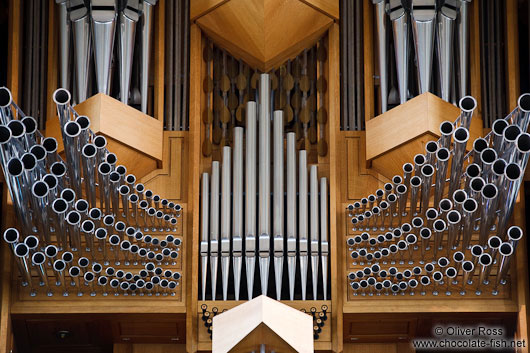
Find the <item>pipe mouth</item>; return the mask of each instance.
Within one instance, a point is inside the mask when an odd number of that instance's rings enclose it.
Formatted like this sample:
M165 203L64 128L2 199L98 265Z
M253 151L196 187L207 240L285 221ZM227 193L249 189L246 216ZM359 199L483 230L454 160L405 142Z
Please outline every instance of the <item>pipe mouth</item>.
M133 274L130 272L126 272L124 278L128 281L129 281L133 278Z
M453 260L456 262L461 262L463 261L465 257L463 253L459 251L458 251L453 254Z
M466 168L466 174L469 178L473 178L479 176L481 169L477 164L473 163L470 163Z
M414 168L412 164L410 163L406 163L404 164L403 165L403 171L406 173L410 173L412 172Z
M428 228L423 228L420 230L420 234L421 238L425 239L429 239L431 237L432 233L430 229Z
M117 270L116 272L116 276L118 279L122 279L125 275L125 272L122 270Z
M129 241L125 240L121 242L120 247L123 250L129 250L131 245Z
M102 285L101 286L107 285L108 281L108 278L104 276L100 276L98 279L98 285Z
M425 146L425 149L427 153L434 153L438 150L439 146L438 146L437 142L433 141L429 141Z
M112 226L113 225L115 220L114 221L114 216L110 215L106 215L103 219L103 221L104 225L108 226Z
M36 120L33 117L27 116L21 120L22 124L24 124L26 134L32 134L36 132L37 130L37 124Z
M439 219L435 221L433 225L435 230L436 231L441 232L445 230L446 229L446 225L445 221Z
M51 137L47 137L43 140L42 141L42 148L43 146L47 153L53 153L57 152L57 148L58 146L57 141L55 138Z
M403 181L402 177L398 175L396 175L392 178L392 182L395 184L401 184Z
M68 223L73 226L74 225L78 225L81 219L79 212L75 211L71 211L67 214L66 218Z
M522 173L521 169L519 165L515 163L511 163L506 167L505 174L506 178L512 181L516 181L520 178Z
M114 172L111 172L109 176L109 180L114 183L119 182L120 178L119 172L118 174L116 171L112 171Z
M56 246L52 245L47 245L44 251L47 257L52 258L56 257L58 253L58 250Z
M434 173L434 169L431 164L426 164L422 166L421 171L422 175L426 177L431 177Z
M114 276L115 272L116 272L114 268L112 267L107 267L105 271L106 275L109 276Z
M394 194L392 193L388 195L387 198L388 202L392 203L396 201L397 200L397 196Z
M116 167L116 171L120 176L124 176L127 172L127 170L125 166L121 165L120 165Z
M528 93L524 93L526 94L522 94L518 99L518 105L519 109L525 112L530 112L530 94Z
M45 148L43 146L39 145L35 145L31 147L30 152L30 153L34 155L38 161L44 160L46 156L47 152Z
M80 268L76 266L71 266L69 270L69 275L73 277L78 277L80 274Z
M102 149L106 147L107 145L107 141L105 137L101 135L97 135L93 140L93 143L96 148L98 149Z
M131 174L128 174L125 179L128 184L134 184L136 182L136 178L135 175ZM167 200L166 201L167 203Z
M120 232L124 231L126 227L125 223L121 221L117 221L115 225L115 229Z
M466 212L471 213L475 212L477 210L478 206L478 205L477 201L471 198L469 198L465 200L463 204L463 208Z
M91 219L100 219L102 214L101 210L98 208L93 208L89 210L89 215Z
M74 121L78 123L81 129L81 130L85 130L89 128L90 126L90 120L88 116L87 116L81 115L83 116L78 116L76 120Z
M441 257L438 261L438 265L441 267L445 267L448 266L449 262L449 260L445 257Z
M168 204L168 208L173 209L175 206L176 205L172 202L169 202ZM365 197L364 199L366 200L366 204L367 203L367 199Z
M407 187L403 184L399 184L398 186L397 184L396 191L399 192L397 193L401 195L407 192Z
M363 288L367 288L368 286L368 281L364 280L361 280L360 282L360 286ZM161 285L162 287L162 284Z
M473 256L477 256L477 257L483 254L483 248L479 245L475 245L471 247L471 252Z
M523 235L523 232L521 228L517 226L512 226L508 229L507 233L510 240L512 240L517 241L521 239Z
M18 242L19 238L19 232L17 229L13 228L9 228L4 231L3 237L6 242L10 244L14 244L14 243Z
M426 286L430 284L430 278L427 276L422 276L420 280L421 284L424 286Z
M481 192L485 185L485 180L480 177L474 177L476 178L472 178L470 184L471 189L475 192Z
M417 266L413 268L412 271L414 275L418 275L422 273L422 271L421 267Z
M12 137L15 138L19 138L23 136L26 132L25 126L21 121L17 120L11 120L7 125L11 132Z
M488 247L493 248L491 249L496 249L500 246L502 242L500 238L496 236L493 236L488 239Z
M412 225L415 227L422 227L423 225L423 219L420 217L415 217L412 221Z
M417 241L417 237L415 235L411 234L407 236L406 241L409 245L412 245L416 243Z
M443 274L439 271L437 271L433 273L433 279L438 282L442 280L443 276Z
M114 153L110 153L106 155L105 161L111 165L115 165L117 162L117 157Z
M437 159L440 161L444 162L449 160L450 154L448 149L446 148L441 148L437 150L436 155Z
M156 210L152 207L148 209L148 215L153 216L155 215L156 211ZM371 211L366 211L369 212Z
M453 134L454 141L457 143L464 143L468 141L469 137L469 132L466 128L462 127L460 127L456 129Z
M66 167L64 163L60 162L56 162L54 163L53 163L50 169L51 173L58 177L61 177L65 175L66 173Z
M125 185L122 185L119 189L119 191L120 195L124 196L129 194L130 190L129 186Z
M106 163L107 162L102 162L99 166L98 168L98 172L103 175L107 175L111 172L111 168L110 164Z
M6 87L0 87L0 107L4 108L10 106L12 102L12 98L11 91Z
M82 155L86 158L91 158L95 157L97 152L96 147L92 144L87 144L83 146L82 151Z
M456 203L460 204L464 202L467 198L467 193L463 190L459 189L461 190L456 190L453 194L453 199L455 202Z
M473 143L473 149L476 153L480 153L487 148L488 148L488 144L486 140L483 138L477 138Z
M67 203L64 199L60 198L57 199L52 202L52 210L56 213L60 214L65 212L67 209Z
M381 234L377 236L377 242L379 243L383 243L386 239L384 235Z
M59 259L59 260L54 261L53 265L53 269L56 271L61 272L65 270L66 266L65 262L63 260Z
M477 103L475 99L471 96L465 96L461 98L459 102L459 108L463 111L467 112L471 112L475 110L477 105Z
M135 185L135 188L136 192L141 193L143 193L145 189L144 185L145 184L139 183Z
M429 273L433 271L434 271L434 265L431 263L427 263L424 267L425 271Z
M385 201L381 201L380 205L381 209L386 210L389 206L388 202Z
M62 105L67 104L70 102L71 96L69 91L63 88L58 88L53 94L53 101L58 105Z
M454 132L454 128L453 124L449 121L445 121L441 123L439 129L442 135L448 136L452 134Z
M479 263L484 266L488 266L491 265L492 261L492 256L487 253L483 253L485 254L480 255L479 259Z
M106 229L102 228L97 228L95 232L95 237L100 240L105 239L107 237L107 233Z
M66 199L64 200L68 203L70 203L74 201L76 196L74 191L73 190L69 188L65 188L61 193L61 198Z
M128 227L127 226L126 231L127 236L131 237L134 236L134 235L136 231L134 227Z
M10 159L7 166L8 172L11 176L16 177L22 175L23 170L24 170L22 161L15 157L11 159Z
M146 190L144 193L147 198L152 198L153 194L154 193L150 190ZM368 201L366 198L364 198L360 201L365 204L369 202ZM363 201L364 199L364 203Z
M358 221L356 217L354 217L351 219L351 223L353 224L356 224Z
M61 255L63 261L65 261L65 263L71 263L73 260L73 254L71 252L67 251L63 253L62 256Z
M439 203L439 207L442 211L447 212L453 207L452 202L448 199L442 199Z
M94 263L92 266L92 271L96 273L100 273L102 271L102 267L101 264L97 263Z
M155 246L158 246L160 242L161 241L157 238L152 238L151 244Z
M447 269L445 273L447 277L452 278L456 277L456 269L454 267L451 267L447 268Z
M374 246L377 245L378 241L377 243L377 239L373 238L369 239L369 244L370 246Z
M133 203L137 203L139 199L138 196L139 195L134 194L130 194L129 197L129 201Z
M488 164L492 164L497 158L497 153L491 148L486 148L481 152L480 157L482 162Z
M400 240L397 245L398 247L398 249L403 250L407 249L408 245L406 241L402 240Z
M474 267L473 262L469 261L464 261L462 265L463 270L466 272L470 272L474 270Z
M114 234L109 237L109 243L114 246L119 245L120 241L120 237L118 235Z
M509 125L507 121L504 119L498 119L494 121L492 125L492 130L495 135L502 136L504 131L508 126Z
M421 184L421 178L419 176L415 176L411 178L410 183L413 187L419 187Z
M134 254L138 253L139 249L139 246L135 244L133 244L132 246L131 244L130 251L130 252Z
M92 273L93 272L87 271L84 276L85 281L90 282L94 281L95 277L96 276Z
M68 137L73 138L74 138L80 135L81 129L80 125L77 122L73 121L68 121L64 126L64 132Z
M156 212L156 217L160 219L161 217L162 219L164 215L162 211L160 211L160 210ZM376 214L375 211L375 209L377 209L377 213L379 213L379 209L378 207L374 207L374 214Z
M369 203L370 202L375 202L376 198L375 195L372 194L368 196ZM154 202L155 201L157 200L154 200L155 197L153 197ZM157 196L156 194L155 196Z
M429 208L426 212L426 216L428 220L432 220L438 217L438 212L437 210L433 208Z
M8 127L4 125L0 125L0 144L4 144L8 142L11 138L12 136L11 131Z
M422 154L418 154L414 156L414 161L415 165L423 165L426 161L425 156Z
M372 212L370 211L366 211L364 214L364 215L366 218L370 218L372 216Z
M486 184L482 190L482 195L483 197L488 199L492 199L496 197L498 193L498 191L497 187L493 184Z
M25 153L22 157L21 159L24 166L24 169L27 170L31 171L32 170L36 167L37 161L36 157L33 154L29 153Z
M39 242L38 238L37 237L33 235L28 235L24 240L24 242L29 249L34 249L38 246Z
M493 167L492 168L494 173L499 176L504 175L507 165L506 161L504 159L500 158L493 163Z
M35 252L32 257L32 263L36 265L42 265L45 261L45 255L41 252Z
M504 256L509 256L513 254L513 247L511 244L507 243L502 243L499 249L500 254Z
M80 200L76 201L75 206L76 211L83 213L87 211L89 207L89 206L88 202L84 199L78 199Z
M451 224L456 224L460 222L461 218L461 216L459 212L455 210L451 210L447 215L448 222Z
M510 125L504 130L503 135L505 140L510 141L515 141L517 138L521 133L521 129L516 125Z
M90 220L84 220L81 226L82 230L86 233L91 233L94 231L95 227L94 223Z
M154 195L152 199L153 199L154 202L160 202L160 196L158 195ZM375 201L375 197L374 195L370 195L369 197L369 201L373 202ZM370 197L373 197L373 199L370 199Z
M45 182L41 181L37 181L39 182L35 182L32 187L32 195L38 198L42 198L46 196L48 194L49 190L48 186Z
M29 249L27 245L23 243L20 243L15 246L14 252L17 257L24 257L28 255L29 253Z
M43 177L43 181L48 185L49 190L53 190L57 187L58 181L57 177L55 175L51 174L47 174Z
M516 145L518 150L519 151L523 153L528 153L530 150L530 134L526 133L521 133L517 139Z

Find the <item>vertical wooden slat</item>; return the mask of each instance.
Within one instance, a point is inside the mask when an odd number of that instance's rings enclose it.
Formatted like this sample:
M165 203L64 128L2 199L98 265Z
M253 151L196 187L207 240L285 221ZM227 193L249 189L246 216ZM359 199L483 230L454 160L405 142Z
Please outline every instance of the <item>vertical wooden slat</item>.
M202 41L201 32L197 24L192 24L190 30L190 84L189 127L189 170L190 192L188 200L188 224L191 224L187 249L188 253L188 265L190 277L187 282L187 306L186 331L187 337L186 344L187 352L195 352L197 349L197 325L198 271L198 260L199 210L200 159L201 151L200 145L201 137L201 100L202 92L201 88L202 56Z
M164 44L165 32L165 0L161 0L157 3L154 21L155 25L154 32L154 51L151 58L154 68L154 95L153 114L155 118L163 122L164 116L164 59L165 61L164 52L165 48Z
M506 0L506 57L507 75L506 79L507 83L507 103L509 112L516 107L520 89L519 64L519 46L518 39L519 41L518 28L518 4L517 0Z
M373 118L375 113L374 92L374 81L373 77L374 73L374 52L373 43L374 39L373 20L373 6L370 0L364 0L363 4L364 34L364 90L364 116L365 122Z
M340 353L343 349L342 335L343 331L342 324L342 288L343 283L342 276L339 276L339 270L345 266L339 262L339 255L342 244L338 235L337 228L337 223L341 218L338 195L340 183L338 172L337 138L340 132L340 44L339 25L335 23L330 27L328 37L328 47L329 96L329 151L330 173L329 184L330 204L329 208L330 216L330 222L331 274L331 287L332 315L333 319L331 324L332 334L332 350Z

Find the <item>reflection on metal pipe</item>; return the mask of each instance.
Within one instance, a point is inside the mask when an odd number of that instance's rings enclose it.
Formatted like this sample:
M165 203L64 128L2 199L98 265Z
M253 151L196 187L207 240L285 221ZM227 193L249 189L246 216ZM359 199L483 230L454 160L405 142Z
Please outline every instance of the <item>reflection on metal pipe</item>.
M440 77L441 93L442 99L449 102L453 68L453 47L454 25L457 16L455 8L457 0L446 0L439 10L437 17L437 34L438 56L438 60L440 67Z
M284 251L284 187L283 183L284 179L284 162L283 157L284 153L283 140L283 111L275 111L273 119L273 236L274 264L276 291L276 296L277 300L281 300Z
M400 0L389 0L390 8L389 16L392 23L395 53L396 66L400 99L401 105L407 101L408 93L408 84L409 48L409 16L402 4Z
M434 40L435 29L436 7L435 0L412 0L411 19L413 31L416 56L418 68L418 75L419 89L420 93L424 93L430 91L431 81L431 76L433 56Z
M256 142L257 138L256 131L256 126L257 106L256 102L248 102L246 112L246 133L245 166L245 258L248 300L253 299L253 289L256 255L256 196Z
M92 35L97 87L99 93L110 94L111 65L113 50L114 38L116 23L116 2L113 0L91 0L91 5Z

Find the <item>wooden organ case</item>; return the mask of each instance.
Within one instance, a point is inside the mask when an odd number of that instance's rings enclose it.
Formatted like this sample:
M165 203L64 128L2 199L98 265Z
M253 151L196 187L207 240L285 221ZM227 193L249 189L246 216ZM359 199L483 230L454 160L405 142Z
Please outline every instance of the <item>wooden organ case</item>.
M268 296L314 317L315 350L339 352L414 352L409 342L416 337L429 337L435 324L473 325L478 322L507 329L508 336L528 340L528 275L526 235L519 242L509 268L506 283L493 295L493 283L483 287L479 296L471 286L460 296L460 284L438 285L437 296L420 288L395 289L368 285L372 289L354 288L366 274L356 274L369 268L371 274L394 267L400 274L419 266L424 276L424 258L420 259L421 239L405 242L402 256L391 253L387 260L373 261L358 253L361 247L373 253L378 248L377 237L398 228L383 219L380 230L352 218L376 204L376 190L397 187L393 176L403 176L403 163L413 163L416 154L424 154L427 143L441 138L439 127L443 121L455 122L460 116L460 108L430 93L421 94L383 113L378 93L381 86L376 26L376 1L357 0L355 5L340 0L199 0L179 1L157 0L153 13L148 109L145 114L105 94L97 94L72 107L78 114L90 117L92 131L107 138L107 147L147 190L180 207L175 226L156 227L143 232L163 241L168 234L180 240L176 261L160 261L155 265L179 274L174 291L151 295L108 289L96 285L94 290L82 284L84 295L76 296L77 287L67 283L69 296L63 296L50 266L48 273L53 295L49 297L38 283L36 268L32 273L37 295L32 297L15 264L11 248L3 241L1 256L0 352L190 352L211 350L211 317L231 308L262 293L259 251L251 284L246 276L247 265L243 259L240 282L234 278L235 257L229 260L229 274L224 278L222 271L223 220L216 220L220 226L217 282L212 289L211 229L204 232L204 202L214 203L202 183L205 173L211 193L215 162L219 180L223 178L223 164L236 163L236 144L247 145L249 102L258 100L257 116L265 94L259 84L268 81L269 112L282 111L280 147L286 174L289 138L294 139L296 186L299 182L299 152L305 150L307 189L311 190L311 173L316 173L318 200L317 262L319 271L316 285L309 270L302 295L299 261L295 267L294 296L290 296L288 262L284 260L278 287L273 248L269 251ZM55 0L48 0L47 71L43 134L59 140L59 153L65 154L53 92L59 87L59 10ZM483 123L482 90L480 1L469 2L469 93L476 101L466 151L470 151L474 140L491 132ZM183 113L188 119L177 128L168 122L173 94L168 85L173 73L167 64L177 50L167 33L169 23L167 9L189 11L179 26L186 28L182 37L190 42L181 55L186 63L181 73ZM518 106L519 88L517 1L507 0L504 15L506 46L506 114ZM8 84L14 103L24 96L22 65L22 3L9 0L9 51ZM351 49L343 41L349 29L356 31L354 52L363 58L354 69L355 82L348 82L344 53ZM20 226L5 182L2 199L2 229ZM526 233L523 182L509 224L517 225ZM149 261L133 260L125 267L122 252L115 252L122 263L103 265L137 275ZM235 181L228 195L228 251L233 248L232 204L236 197ZM311 242L312 191L307 191L306 238ZM344 96L356 86L357 109L345 108ZM359 19L352 29L339 21L348 10ZM274 123L271 117L269 168L274 166ZM270 182L270 223L273 228L275 184ZM223 190L218 182L218 197L215 210L223 218ZM300 202L295 188L296 243L300 238L298 224ZM287 184L282 173L284 213L289 215ZM74 258L85 256L95 263L103 262L102 254L80 253ZM287 254L288 220L284 214L282 241ZM452 261L453 253L445 248L438 253ZM242 146L240 164L246 167L246 148ZM257 163L254 178L258 190L260 174ZM476 245L479 236L478 227L470 241ZM324 250L322 234L327 234L328 252ZM269 230L269 244L274 244L276 234ZM415 227L409 213L402 219ZM202 262L204 240L208 262ZM469 250L464 251L465 260L473 260ZM431 250L426 251L427 258L437 259ZM203 263L207 263L207 276L203 278ZM254 234L259 245L261 234ZM245 214L249 204L242 203ZM327 265L321 261L326 252ZM240 176L245 180L248 168ZM359 203L366 197L365 207Z

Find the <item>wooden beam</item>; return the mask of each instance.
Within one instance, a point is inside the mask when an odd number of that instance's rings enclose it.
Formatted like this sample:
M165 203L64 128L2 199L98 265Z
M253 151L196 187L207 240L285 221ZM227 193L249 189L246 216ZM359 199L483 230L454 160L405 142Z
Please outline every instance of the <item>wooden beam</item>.
M363 39L364 57L363 61L364 67L364 118L366 122L375 117L374 84L374 50L373 46L374 38L373 13L373 6L371 0L363 0Z
M505 2L506 10L506 52L507 80L507 103L509 108L508 111L512 111L517 105L517 100L520 94L519 56L519 46L518 23L518 0L508 0Z
M48 40L48 47L47 70L47 98L46 106L47 106L45 119L48 120L56 117L56 105L52 99L53 93L58 87L58 69L59 65L58 60L58 42L57 38L58 34L58 26L56 25L57 17L57 6L55 0L49 0L49 9Z
M321 12L327 16L332 18L335 20L339 20L339 0L300 0L300 1L313 8Z
M190 3L190 21L194 21L198 18L207 14L223 4L230 0L191 0Z
M192 24L190 30L190 93L189 97L190 101L189 108L189 150L190 156L196 156L189 159L189 170L190 192L188 200L189 214L188 222L191 226L187 243L188 258L188 265L190 277L187 281L187 303L186 332L187 336L186 345L187 352L193 352L197 351L197 321L198 315L196 311L198 296L198 273L199 271L197 258L198 254L199 220L199 198L200 168L201 145L201 101L202 91L201 87L202 67L202 34L200 29L196 24Z

